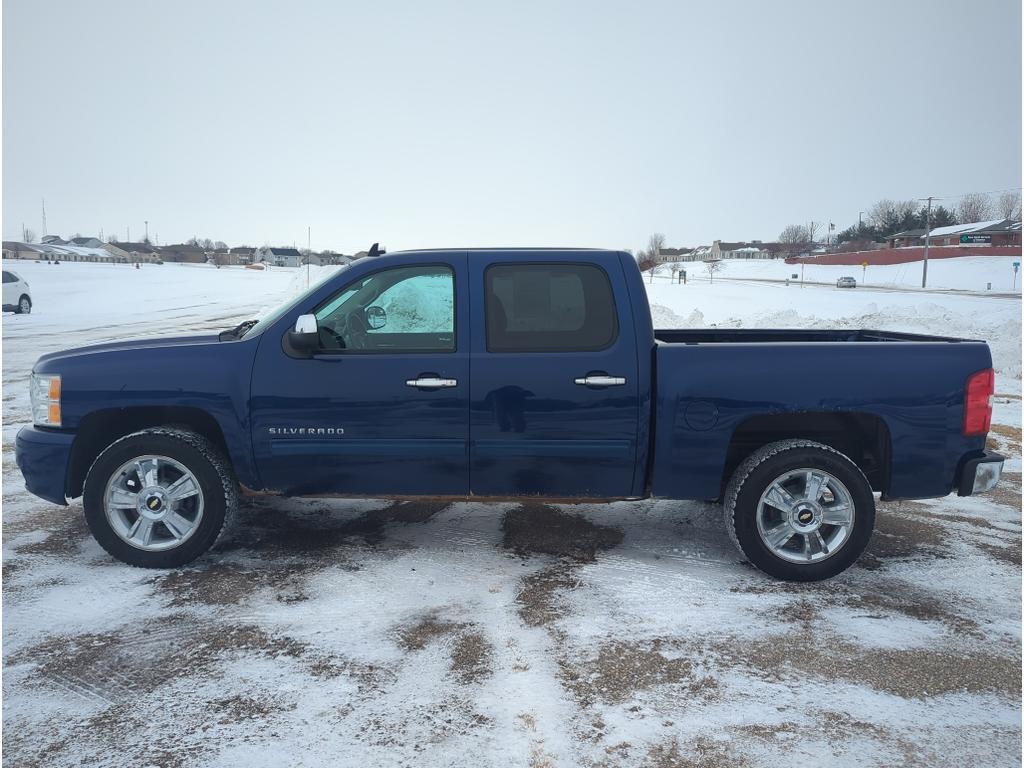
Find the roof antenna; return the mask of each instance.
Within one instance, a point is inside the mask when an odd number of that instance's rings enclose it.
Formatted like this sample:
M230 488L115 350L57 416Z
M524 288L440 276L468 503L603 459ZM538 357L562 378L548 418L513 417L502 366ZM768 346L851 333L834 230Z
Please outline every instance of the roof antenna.
M379 243L374 243L369 250L367 256L369 258L373 258L382 255L386 254L386 249L379 246Z

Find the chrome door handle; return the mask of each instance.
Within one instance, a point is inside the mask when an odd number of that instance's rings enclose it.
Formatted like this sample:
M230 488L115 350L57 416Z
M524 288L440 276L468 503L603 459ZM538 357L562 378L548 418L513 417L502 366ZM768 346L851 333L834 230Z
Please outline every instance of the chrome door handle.
M619 386L627 384L625 377L619 377L604 375L588 375L588 376L573 379L576 385L587 386Z
M456 387L458 383L456 379L452 379L435 377L422 377L415 379L410 379L405 382L406 386L418 388L451 388Z

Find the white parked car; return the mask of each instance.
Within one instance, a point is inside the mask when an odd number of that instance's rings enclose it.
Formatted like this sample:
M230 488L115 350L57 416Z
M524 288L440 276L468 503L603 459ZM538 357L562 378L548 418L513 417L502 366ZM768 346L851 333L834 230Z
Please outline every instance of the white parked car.
M2 311L11 311L21 314L27 314L31 312L32 306L32 301L28 283L15 273L4 269L2 273Z
M856 279L850 276L845 276L837 279L837 288L856 288Z

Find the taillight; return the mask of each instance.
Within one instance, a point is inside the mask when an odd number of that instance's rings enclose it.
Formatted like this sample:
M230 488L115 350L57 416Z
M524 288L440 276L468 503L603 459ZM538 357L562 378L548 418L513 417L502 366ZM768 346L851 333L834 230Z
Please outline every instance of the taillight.
M966 386L964 409L963 436L983 436L989 431L992 414L992 407L991 398L994 392L994 373L992 368L974 373L969 377Z

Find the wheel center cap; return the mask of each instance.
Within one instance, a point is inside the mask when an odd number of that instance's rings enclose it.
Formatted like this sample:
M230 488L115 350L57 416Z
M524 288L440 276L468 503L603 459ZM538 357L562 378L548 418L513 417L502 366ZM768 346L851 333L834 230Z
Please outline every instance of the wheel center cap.
M140 515L152 520L158 520L164 517L168 509L167 498L162 489L154 488L147 488L138 494L137 510Z
M821 516L821 512L820 508L810 502L805 502L799 504L794 508L790 522L793 527L799 532L804 533L810 532L820 527Z

